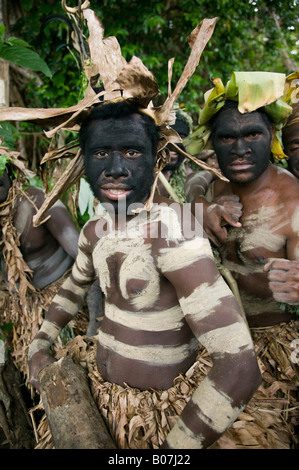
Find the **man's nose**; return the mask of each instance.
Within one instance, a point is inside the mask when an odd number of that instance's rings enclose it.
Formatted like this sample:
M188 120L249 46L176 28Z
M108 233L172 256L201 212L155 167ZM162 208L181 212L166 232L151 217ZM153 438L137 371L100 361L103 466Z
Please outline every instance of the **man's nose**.
M119 178L123 176L128 176L128 170L125 163L124 159L120 153L118 152L112 152L109 157L108 162L108 164L105 170L105 176L107 177L111 177L115 179Z
M231 153L238 156L242 157L246 155L246 154L250 154L251 152L250 146L248 144L245 139L240 137L241 138L237 138L231 149Z

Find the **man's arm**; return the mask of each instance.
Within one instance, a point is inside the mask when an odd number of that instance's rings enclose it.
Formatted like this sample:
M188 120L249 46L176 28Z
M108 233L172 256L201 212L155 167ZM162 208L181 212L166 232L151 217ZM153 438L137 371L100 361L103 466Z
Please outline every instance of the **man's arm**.
M78 251L78 245L79 233L78 229L72 219L65 205L61 202L57 201L46 214L45 217L50 214L51 216L45 224L46 227L53 236L58 242L63 249L74 259L76 258Z
M192 213L196 216L197 213L196 208L196 204L201 204L203 209L203 227L211 242L218 246L222 245L227 240L227 230L226 225L230 225L234 227L241 227L239 220L242 214L242 205L239 200L239 197L235 195L225 195L214 199L209 203L206 197L207 192L215 177L208 171L200 171L191 174L187 179L185 185L185 192L187 201L191 203L191 207Z
M174 286L185 317L194 335L207 350L213 362L213 366L209 373L196 390L164 443L162 448L206 448L211 446L235 420L244 408L259 385L261 378L251 336L236 300L216 268L208 240L196 236L193 240L185 241L176 247L160 249L160 255L158 262L162 273Z
M264 272L268 273L268 277L269 287L272 292L274 298L277 302L281 302L293 305L299 305L299 213L298 186L298 182L293 188L294 181L292 179L291 183L284 189L284 193L294 196L285 202L284 207L285 215L288 219L289 223L285 225L285 234L286 244L285 248L286 252L285 258L269 258L264 267Z
M29 348L29 353L28 357L29 363L30 382L35 388L39 389L38 375L43 368L55 361L51 352L51 348L60 333L61 329L69 323L79 311L83 304L85 296L95 278L95 274L90 249L90 245L86 236L87 223L80 234L77 257L73 266L71 275L64 282L56 295L53 299L41 328L35 337Z

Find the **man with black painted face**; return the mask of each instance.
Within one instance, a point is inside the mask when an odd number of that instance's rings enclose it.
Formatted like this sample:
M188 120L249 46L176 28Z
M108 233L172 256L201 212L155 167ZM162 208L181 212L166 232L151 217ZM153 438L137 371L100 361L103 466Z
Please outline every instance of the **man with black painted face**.
M135 202L145 202L149 195L154 178L153 165L153 149L157 146L157 141L151 139L145 126L138 113L132 118L117 119L113 114L113 105L112 109L112 116L106 119L97 120L98 110L102 116L100 108L94 108L91 132L84 124L81 131L81 144L84 150L86 174L91 187L96 198L109 208L110 204L116 214L121 206L124 209Z
M282 137L284 148L285 153L288 157L287 164L288 162L288 168L291 173L299 179L299 102L292 106L293 110L287 121L287 122L283 129L282 133Z
M107 211L92 218L82 229L79 241L79 252L70 277L64 284L54 299L40 330L30 347L29 362L32 385L39 387L38 372L54 359L50 353L50 349L61 328L72 319L77 312L91 283L97 278L104 296L104 315L99 328L97 342L97 366L105 387L107 381L113 385L114 394L108 406L102 401L102 406L109 415L112 435L123 421L115 418L121 411L121 399L133 388L139 388L139 397L146 390L146 401L153 399L156 390L166 390L173 386L178 376L185 373L194 364L200 344L204 345L211 355L213 366L205 379L199 384L191 398L185 399L185 409L167 436L160 429L158 444L165 448L205 448L210 446L238 416L258 386L260 376L251 338L237 302L217 270L209 243L189 211L183 218L183 207L176 205L176 211L169 204L153 206L135 214L130 206L147 203L152 187L159 132L154 120L135 104L124 101L116 103L104 104L93 110L81 127L80 140L85 160L87 178L94 193L105 206ZM132 409L126 419L138 419L138 402L134 414ZM185 232L185 224L191 222L194 231ZM140 446L144 446L145 437L141 436ZM104 400L105 392L99 394L99 400ZM158 419L158 413L152 413Z
M274 133L272 123L263 109L243 114L239 112L237 101L227 101L222 108L213 118L210 126L212 141L220 168L230 182L216 180L210 186L204 198L193 192L193 203L201 202L205 205L204 228L217 239L223 265L230 269L237 282L250 327L278 324L282 321L288 321L292 318L291 314L281 310L278 301L290 304L298 304L299 298L298 270L299 250L299 182L286 171L270 163L272 142ZM235 195L234 204L239 206L236 210L237 215L234 221L224 221L219 214L219 198Z
M169 162L163 169L163 174L167 182L170 182L175 172L180 168L184 161L185 157L170 145L169 148L169 154L170 158ZM183 141L190 133L191 125L188 121L188 117L187 114L180 110L177 110L175 123L169 126L176 131ZM159 194L168 198L169 198L169 194L167 190L164 186L161 181L158 181L157 188ZM179 140L176 144L180 149L186 152L186 150L182 142ZM189 169L185 167L185 171L189 171Z

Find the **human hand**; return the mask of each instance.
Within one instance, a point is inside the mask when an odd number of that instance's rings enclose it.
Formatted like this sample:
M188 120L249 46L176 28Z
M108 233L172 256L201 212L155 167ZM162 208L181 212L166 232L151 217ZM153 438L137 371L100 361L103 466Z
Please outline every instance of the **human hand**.
M273 297L277 302L281 302L293 305L299 305L299 261L293 261L285 259L280 259L270 258L264 267L264 272L268 273L269 288L272 291Z
M37 351L32 357L29 361L29 380L30 382L33 386L35 388L40 392L40 383L38 378L41 371L43 369L47 366L51 364L56 361L55 360L54 358L50 353L46 353L45 351Z
M235 195L229 195L225 196L221 196L211 203L204 203L201 198L200 202L203 202L203 226L206 233L211 241L218 247L226 241L227 237L227 225L238 228L243 225L238 221L242 215L242 205L239 201L239 197Z

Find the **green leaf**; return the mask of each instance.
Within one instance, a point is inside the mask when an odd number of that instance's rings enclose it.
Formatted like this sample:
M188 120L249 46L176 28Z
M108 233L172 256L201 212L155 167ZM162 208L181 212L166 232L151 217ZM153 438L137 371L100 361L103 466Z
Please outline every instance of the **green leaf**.
M22 67L28 68L34 71L39 71L43 73L48 77L52 76L51 72L44 60L34 51L25 47L18 45L14 45L12 46L5 43L0 50L0 56L4 59L12 62Z
M2 24L0 24L0 48L4 42L5 38L5 26Z
M11 37L7 39L6 39L5 43L8 44L12 46L20 46L25 47L31 49L33 49L33 45L32 47L29 43L22 39L15 37Z
M1 122L0 127L0 135L2 138L2 145L9 148L11 150L15 150L15 143L19 137L19 133L15 126L9 122Z
M91 190L89 185L83 177L80 182L80 188L78 200L78 204L80 213L82 216L87 212L90 218L94 215L93 205L94 201L94 196Z
M9 160L6 156L2 155L0 155L0 175L2 176L5 170L6 166L6 165L9 161Z
M27 179L29 183L30 186L38 187L39 188L43 188L43 184L42 180L38 177L37 176L32 178L27 177Z

